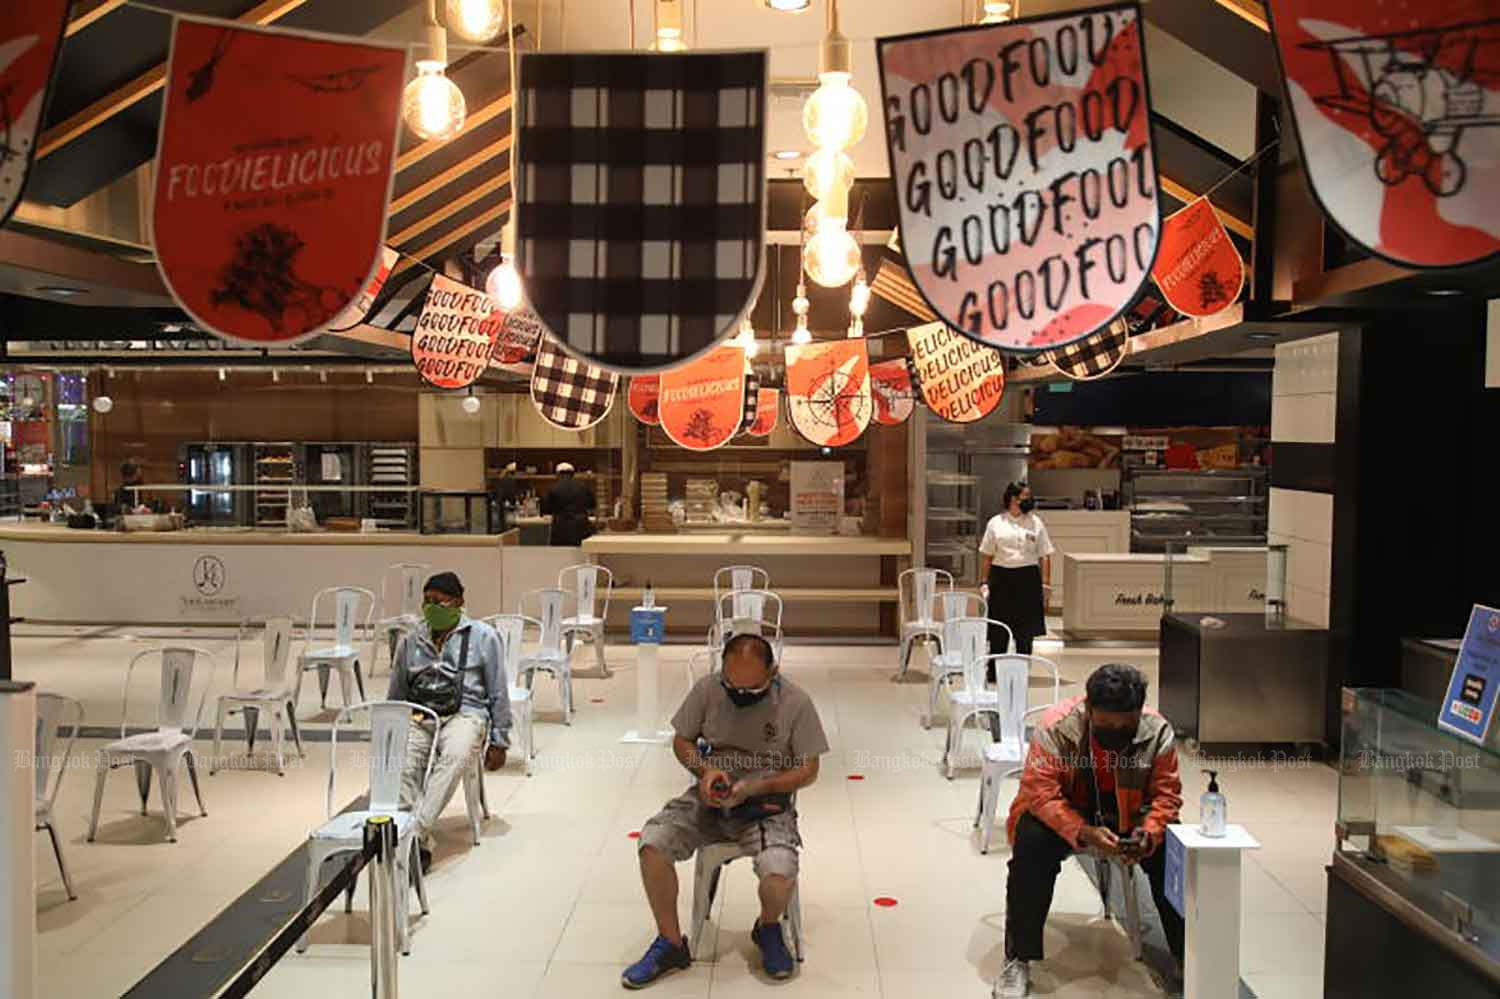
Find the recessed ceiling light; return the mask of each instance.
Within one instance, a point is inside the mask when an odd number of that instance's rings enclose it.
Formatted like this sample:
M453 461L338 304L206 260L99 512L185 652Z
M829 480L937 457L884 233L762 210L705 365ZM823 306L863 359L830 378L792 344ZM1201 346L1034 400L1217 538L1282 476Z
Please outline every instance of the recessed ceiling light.
M1271 331L1254 331L1246 334L1247 339L1258 341L1270 341L1278 339L1281 334Z
M801 158L803 154L800 150L792 149L782 149L774 152L773 157L778 160L793 160Z
M1465 294L1464 289L1448 288L1435 288L1426 290L1426 295L1443 297L1458 296Z
M773 10L781 12L799 13L807 10L810 6L811 0L764 0L766 6Z
M68 286L52 285L47 286L39 286L36 290L40 293L64 297L69 297L87 294L87 289Z

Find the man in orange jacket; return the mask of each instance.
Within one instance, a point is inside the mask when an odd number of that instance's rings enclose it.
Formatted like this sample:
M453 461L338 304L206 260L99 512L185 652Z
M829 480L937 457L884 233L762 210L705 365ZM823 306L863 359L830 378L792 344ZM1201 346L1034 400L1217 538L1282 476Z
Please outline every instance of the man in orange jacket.
M1176 822L1183 799L1172 726L1156 712L1143 709L1148 683L1136 667L1110 663L1097 669L1087 680L1085 696L1061 703L1046 715L1031 744L1017 795L1006 823L1013 853L1008 866L1006 921L1006 963L994 991L997 999L1021 999L1030 994L1030 962L1043 959L1043 932L1062 862L1076 850L1120 858L1143 867L1172 953L1180 962L1183 951L1183 918L1165 901L1163 841L1167 825Z

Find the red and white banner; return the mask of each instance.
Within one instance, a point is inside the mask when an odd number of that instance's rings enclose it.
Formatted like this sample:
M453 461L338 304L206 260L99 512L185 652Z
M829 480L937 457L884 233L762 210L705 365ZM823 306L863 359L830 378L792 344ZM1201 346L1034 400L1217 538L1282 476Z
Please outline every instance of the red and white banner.
M496 312L487 294L440 274L435 275L411 338L410 350L416 369L427 384L443 389L459 389L473 384L487 368L504 320L503 314Z
M0 226L6 222L21 198L34 154L37 134L45 113L51 82L54 76L69 10L69 0L6 0L0 8Z
M842 446L853 442L863 433L871 420L873 407L867 340L855 338L801 345L789 345L786 349L786 387L789 415L793 428L811 443L826 447Z
M760 437L770 436L777 424L780 406L780 392L777 388L758 388L758 394L755 421L744 431L750 435Z
M729 442L743 425L746 363L743 348L732 344L722 344L694 360L659 374L659 414L661 428L673 442L687 449L698 451L712 450Z
M906 421L912 414L915 404L914 389L907 359L903 357L874 364L870 368L873 396L875 404L874 421L882 425L898 425Z
M967 423L981 419L994 410L1003 396L1005 388L1004 358L1000 351L960 336L939 321L907 330L912 367L925 403L940 418L948 422Z
M537 314L527 306L522 306L508 313L496 313L502 317L501 330L495 342L492 360L508 371L529 375L535 360L543 326Z
M158 267L171 294L199 325L230 341L257 346L291 343L319 333L359 296L379 266L394 164L406 55L404 49L180 18L176 20L157 152L153 228Z
M659 411L660 375L643 375L630 378L627 395L627 400L630 411L640 423L652 426L659 425L661 421Z
M1033 351L1074 341L1103 326L1127 307L1149 274L1157 251L1158 197L1139 6L1125 3L1074 12L878 40L888 148L900 215L900 242L915 284L934 313L955 329L993 346Z
M399 252L385 245L381 250L380 262L376 270L359 294L327 327L328 332L343 332L353 328L364 322L390 275L399 257Z
M1356 243L1399 266L1422 268L1458 267L1500 255L1500 9L1490 0L1268 0L1268 10L1302 160L1313 193L1330 219Z
M1163 221L1159 252L1151 275L1169 304L1183 315L1202 317L1219 313L1238 299L1244 278L1243 262L1211 203L1205 198L1198 198Z

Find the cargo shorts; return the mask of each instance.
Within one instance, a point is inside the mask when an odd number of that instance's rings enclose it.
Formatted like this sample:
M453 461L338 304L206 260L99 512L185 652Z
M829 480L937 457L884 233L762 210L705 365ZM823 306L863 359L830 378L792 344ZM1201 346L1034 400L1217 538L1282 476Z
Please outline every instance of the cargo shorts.
M702 804L695 789L669 801L642 829L639 841L640 849L651 845L677 863L690 860L701 846L732 842L739 844L742 855L753 857L754 871L759 878L775 874L793 881L798 876L801 840L798 832L795 809L757 821L735 821Z

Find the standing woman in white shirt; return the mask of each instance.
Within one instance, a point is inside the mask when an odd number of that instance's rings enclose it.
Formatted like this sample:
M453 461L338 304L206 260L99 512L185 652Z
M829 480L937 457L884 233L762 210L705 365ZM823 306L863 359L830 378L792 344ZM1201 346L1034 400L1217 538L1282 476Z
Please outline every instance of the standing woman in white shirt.
M981 558L980 578L987 582L988 617L1010 626L1018 653L1031 655L1034 638L1046 632L1044 589L1050 586L1051 556L1055 550L1043 521L1033 510L1035 504L1029 485L1013 481L1002 493L1002 512L990 519L979 547ZM1005 652L1003 631L992 627L989 641L991 654Z

